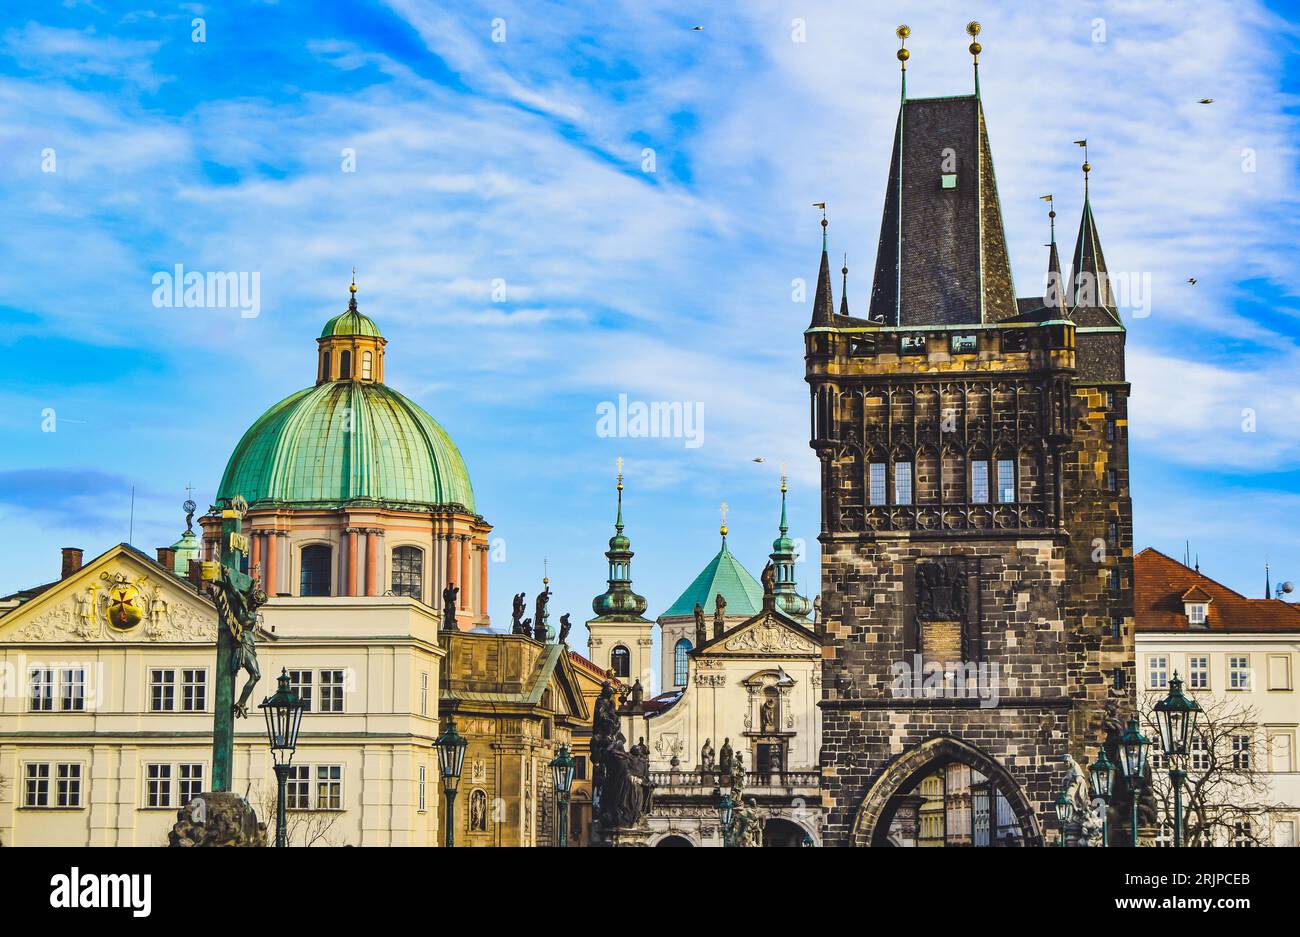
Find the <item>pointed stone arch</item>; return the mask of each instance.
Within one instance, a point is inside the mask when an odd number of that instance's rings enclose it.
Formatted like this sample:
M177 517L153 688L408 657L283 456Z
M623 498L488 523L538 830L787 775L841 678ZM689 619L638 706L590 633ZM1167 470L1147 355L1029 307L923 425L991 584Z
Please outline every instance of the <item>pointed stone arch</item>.
M911 792L924 776L949 763L963 763L979 771L997 786L1014 812L1027 847L1043 845L1042 833L1037 814L1019 784L1005 767L993 757L975 746L952 735L938 735L892 758L863 799L854 820L852 842L859 846L888 845L894 798Z

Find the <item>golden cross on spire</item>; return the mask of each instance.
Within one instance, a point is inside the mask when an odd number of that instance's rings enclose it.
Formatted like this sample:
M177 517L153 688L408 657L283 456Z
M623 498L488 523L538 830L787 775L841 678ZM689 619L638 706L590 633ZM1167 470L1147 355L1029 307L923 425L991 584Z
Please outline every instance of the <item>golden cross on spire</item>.
M544 557L544 572L543 583L545 587L549 584L548 567L548 559Z
M349 289L350 293L354 294L357 292L356 279L356 270L355 265L352 269L352 280Z
M786 463L782 462L781 465L781 490L783 493L787 491L787 486L788 476Z
M720 506L721 516L721 521L720 532L723 537L727 536L728 529L726 523L726 518L728 510L728 505L726 501L723 501Z
M617 488L621 491L623 487L623 467L624 461L621 456L616 459L617 465Z

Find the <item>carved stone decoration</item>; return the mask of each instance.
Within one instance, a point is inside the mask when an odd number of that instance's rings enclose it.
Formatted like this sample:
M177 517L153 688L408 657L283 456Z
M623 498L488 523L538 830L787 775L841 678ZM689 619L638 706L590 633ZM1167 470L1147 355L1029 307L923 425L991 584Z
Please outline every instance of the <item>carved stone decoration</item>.
M919 621L965 621L967 616L966 579L965 563L959 558L941 558L916 564L916 614Z
M240 795L229 792L208 792L199 795L177 811L177 821L168 835L168 844L172 847L260 847L267 845L266 825L259 822L252 806Z
M726 641L724 645L726 650L767 652L790 651L805 653L816 653L816 647L813 643L783 626L768 619L743 631Z

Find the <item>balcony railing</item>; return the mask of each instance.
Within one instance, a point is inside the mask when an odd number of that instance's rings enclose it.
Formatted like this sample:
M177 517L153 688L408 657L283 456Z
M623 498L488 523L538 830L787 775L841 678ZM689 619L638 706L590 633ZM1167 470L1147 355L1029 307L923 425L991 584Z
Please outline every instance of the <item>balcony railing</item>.
M745 773L747 789L754 788L817 788L820 782L820 770L812 769L768 772L764 773L749 771ZM693 770L689 771L650 771L651 782L657 787L693 787L704 788L727 787L730 782L716 771L706 772Z

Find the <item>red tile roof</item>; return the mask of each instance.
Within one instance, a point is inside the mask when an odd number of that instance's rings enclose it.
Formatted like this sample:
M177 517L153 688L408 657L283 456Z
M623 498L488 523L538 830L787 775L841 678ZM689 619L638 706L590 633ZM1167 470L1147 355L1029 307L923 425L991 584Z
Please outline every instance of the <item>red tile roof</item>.
M1152 548L1146 548L1134 557L1136 626L1138 631L1184 631L1257 632L1300 631L1300 606L1274 599L1249 599ZM1207 627L1190 628L1184 609L1184 596L1190 594L1195 599L1207 602Z

